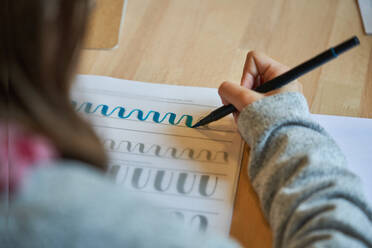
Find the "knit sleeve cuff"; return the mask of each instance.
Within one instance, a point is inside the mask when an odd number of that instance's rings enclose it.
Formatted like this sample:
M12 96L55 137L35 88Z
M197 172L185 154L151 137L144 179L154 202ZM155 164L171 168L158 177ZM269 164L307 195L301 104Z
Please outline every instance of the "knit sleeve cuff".
M277 126L279 126L284 123L302 121L305 119L310 119L310 112L305 98L302 94L293 92L287 92L266 97L247 106L241 111L238 120L238 128L245 141L252 147L258 142L263 135Z

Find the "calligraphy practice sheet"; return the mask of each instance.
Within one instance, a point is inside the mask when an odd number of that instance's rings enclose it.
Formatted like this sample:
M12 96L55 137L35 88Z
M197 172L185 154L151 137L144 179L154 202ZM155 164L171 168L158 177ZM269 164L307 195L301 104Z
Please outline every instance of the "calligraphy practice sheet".
M130 81L98 76L79 75L72 91L72 103L77 111L91 122L109 155L110 161L108 173L125 191L135 192L150 200L181 219L186 226L207 232L229 233L234 201L241 161L243 146L243 142L237 131L233 120L231 116L222 119L208 126L195 129L191 128L199 119L221 105L216 89L165 85Z

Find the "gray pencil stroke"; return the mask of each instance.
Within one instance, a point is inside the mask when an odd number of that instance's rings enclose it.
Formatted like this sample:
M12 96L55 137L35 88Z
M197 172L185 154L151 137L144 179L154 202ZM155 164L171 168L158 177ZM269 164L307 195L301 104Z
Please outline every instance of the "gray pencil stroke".
M112 139L105 139L103 142L104 146L113 151L118 151L122 150L126 151L130 153L149 154L160 158L169 157L173 159L181 159L185 157L190 160L201 161L216 161L221 160L225 163L229 162L228 161L228 153L225 151L213 151L206 149L202 149L196 152L194 148L187 147L179 149L174 147L165 147L161 145L155 144L147 144L139 142L135 142L127 140L122 140L118 142Z

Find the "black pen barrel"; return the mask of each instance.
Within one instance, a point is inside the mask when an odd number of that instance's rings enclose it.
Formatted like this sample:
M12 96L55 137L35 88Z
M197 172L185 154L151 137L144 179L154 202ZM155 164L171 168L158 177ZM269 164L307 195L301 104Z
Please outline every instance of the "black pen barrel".
M344 52L360 44L360 43L359 39L355 36L348 40L334 47L334 49L337 55L339 55Z
M225 116L235 111L237 111L237 109L231 104L227 105L225 105L211 112L210 115L214 117L216 116L220 117L221 116Z
M351 38L336 46L331 48L309 60L301 64L279 76L269 81L264 83L258 87L254 89L257 92L262 93L266 93L276 89L280 88L310 71L337 57L340 54L360 44L359 39L355 36ZM220 119L237 110L234 106L230 104L221 107L215 110L192 127L201 126Z
M213 111L207 116L200 120L197 124L204 125L216 120L220 119L224 117L229 114L233 113L234 112L238 110L231 104L227 105L225 105Z
M297 66L283 74L265 83L254 89L256 92L265 93L280 88L310 71L337 57L339 54L344 52L350 49L359 44L359 39L355 36L350 39L346 41L335 47L331 48L309 60Z

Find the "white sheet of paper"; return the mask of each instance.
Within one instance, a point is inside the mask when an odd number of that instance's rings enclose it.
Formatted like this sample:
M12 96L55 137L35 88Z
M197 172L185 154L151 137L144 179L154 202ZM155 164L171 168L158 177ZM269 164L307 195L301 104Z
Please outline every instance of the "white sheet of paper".
M372 0L358 0L358 4L360 11L364 28L365 33L371 35L372 35Z
M326 129L329 134L334 138L344 153L348 162L348 168L360 177L363 183L365 194L371 205L372 205L372 119L347 117L323 115L313 115L313 118Z
M178 86L144 83L99 76L79 75L72 91L72 99L76 104L76 110L90 121L101 138L110 157L110 166L109 173L125 190L135 192L152 201L183 219L186 226L202 230L228 234L230 226L235 195L240 168L243 148L243 142L234 125L232 117L224 118L205 128L193 129L187 126L198 121L198 119L221 105L216 89Z
M187 115L192 115L193 124L200 118L221 105L216 89L165 85L130 81L99 76L79 75L72 93L72 98L76 103L76 109L91 121L110 155L110 173L125 190L134 191L155 202L183 219L185 224L202 230L223 233L227 235L229 231L242 154L243 142L236 130L232 117L224 118L205 128L192 129L186 126ZM372 119L319 115L313 115L314 119L321 124L336 141L345 154L351 170L362 178L367 199L372 203ZM142 111L144 121L139 121L138 110ZM152 111L159 112L158 119ZM173 121L170 113L176 113ZM151 113L146 120L146 114Z

